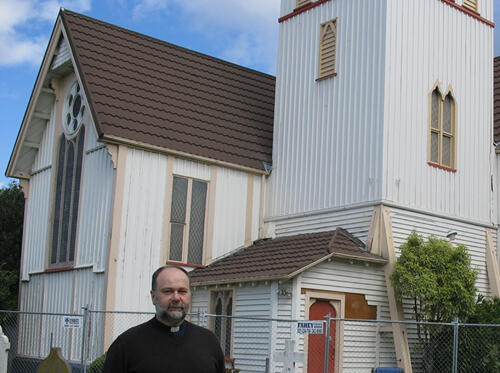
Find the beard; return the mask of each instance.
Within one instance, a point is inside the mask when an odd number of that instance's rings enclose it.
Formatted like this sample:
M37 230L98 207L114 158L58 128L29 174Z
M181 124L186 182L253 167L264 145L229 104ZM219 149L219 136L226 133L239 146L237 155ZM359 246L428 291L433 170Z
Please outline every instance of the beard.
M186 308L183 304L175 305L169 304L166 309L157 309L157 317L163 322L168 325L172 326L176 326L180 325L185 318L187 313Z

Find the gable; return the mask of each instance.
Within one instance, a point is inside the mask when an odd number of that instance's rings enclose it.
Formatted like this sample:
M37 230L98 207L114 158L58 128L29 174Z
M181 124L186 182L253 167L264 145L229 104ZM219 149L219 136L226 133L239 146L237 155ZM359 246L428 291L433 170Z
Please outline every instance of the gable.
M8 177L29 178L30 168L35 156L55 98L50 83L53 76L63 75L74 69L86 94L99 141L107 143L122 143L161 152L168 152L183 156L194 156L205 161L239 166L263 172L271 162L274 106L274 77L189 50L99 21L67 10L61 9L40 70L7 171ZM61 35L68 39L62 43Z

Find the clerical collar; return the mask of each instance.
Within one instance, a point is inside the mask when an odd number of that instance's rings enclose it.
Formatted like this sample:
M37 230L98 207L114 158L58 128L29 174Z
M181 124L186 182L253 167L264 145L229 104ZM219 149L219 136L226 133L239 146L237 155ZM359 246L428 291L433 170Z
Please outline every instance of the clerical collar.
M173 326L175 327L170 327L170 332L174 333L179 331L180 327L181 326Z

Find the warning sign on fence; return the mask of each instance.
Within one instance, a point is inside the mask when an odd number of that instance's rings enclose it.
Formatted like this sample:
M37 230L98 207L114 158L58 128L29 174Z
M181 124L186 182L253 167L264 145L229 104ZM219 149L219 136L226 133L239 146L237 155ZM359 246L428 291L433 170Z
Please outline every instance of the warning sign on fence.
M323 334L323 326L324 322L320 320L316 321L314 320L310 320L312 321L298 321L297 324L297 333L302 334Z
M63 328L81 328L82 326L82 317L78 316L63 316Z

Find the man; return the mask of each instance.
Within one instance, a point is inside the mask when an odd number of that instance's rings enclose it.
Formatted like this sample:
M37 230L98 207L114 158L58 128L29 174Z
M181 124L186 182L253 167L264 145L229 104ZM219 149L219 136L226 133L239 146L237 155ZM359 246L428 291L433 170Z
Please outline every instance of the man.
M224 357L218 341L214 334L208 330L193 324L184 320L190 306L191 297L190 284L188 273L181 267L164 266L155 271L152 277L151 299L156 309L156 316L145 323L132 328L120 335L112 344L107 353L103 373L126 373L130 372L139 373L225 373Z

